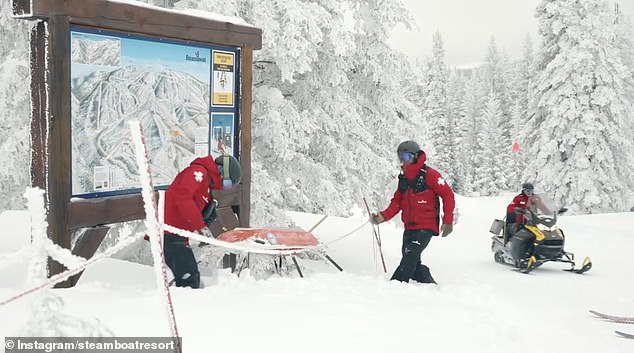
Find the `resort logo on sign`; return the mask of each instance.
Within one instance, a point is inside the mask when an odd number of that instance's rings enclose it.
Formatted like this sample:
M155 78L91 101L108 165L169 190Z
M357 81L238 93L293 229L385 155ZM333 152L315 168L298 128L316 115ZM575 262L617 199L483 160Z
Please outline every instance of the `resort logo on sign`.
M199 51L194 52L194 56L191 56L186 54L186 61L202 62L206 62L208 58L204 57L200 57L200 55Z

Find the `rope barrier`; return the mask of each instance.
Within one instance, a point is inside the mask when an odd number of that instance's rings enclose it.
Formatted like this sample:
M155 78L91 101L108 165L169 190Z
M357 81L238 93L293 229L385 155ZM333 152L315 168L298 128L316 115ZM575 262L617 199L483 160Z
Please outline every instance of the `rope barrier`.
M367 224L369 223L369 220L367 220L359 226L354 229L350 232L340 237L323 244L327 245L331 244L337 241L339 241L352 234L358 231L362 228Z
M29 289L17 294L2 301L0 301L0 307L26 295L30 294L42 289L53 286L58 283L66 280L70 277L82 271L87 267L114 254L124 248L133 243L139 239L143 238L144 233L139 233L134 236L129 237L123 240L115 246L113 246L106 251L87 260L81 265L75 268L67 270L63 272L51 277L46 281Z

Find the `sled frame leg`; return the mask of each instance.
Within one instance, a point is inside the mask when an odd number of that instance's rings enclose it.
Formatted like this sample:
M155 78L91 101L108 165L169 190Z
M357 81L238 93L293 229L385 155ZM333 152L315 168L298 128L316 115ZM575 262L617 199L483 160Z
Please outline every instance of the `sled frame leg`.
M299 275L302 279L304 277L301 271L300 267L296 258L293 254L291 257L291 258L294 264L295 265Z
M340 271L344 271L343 270L329 255L325 254L324 257Z
M327 260L340 271L343 271L342 267L337 264L328 254L322 254L321 252L317 251L311 251L311 253L316 255Z
M238 255L237 264L235 270L236 276L239 277L241 272L245 267L245 263L246 265L248 262L248 254L240 254Z

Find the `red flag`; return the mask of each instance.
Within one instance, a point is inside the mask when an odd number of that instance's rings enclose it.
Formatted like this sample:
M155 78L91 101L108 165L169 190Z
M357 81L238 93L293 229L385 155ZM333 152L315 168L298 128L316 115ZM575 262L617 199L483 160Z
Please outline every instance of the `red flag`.
M520 147L518 143L516 142L514 142L512 146L512 150L514 153L518 153L520 149Z

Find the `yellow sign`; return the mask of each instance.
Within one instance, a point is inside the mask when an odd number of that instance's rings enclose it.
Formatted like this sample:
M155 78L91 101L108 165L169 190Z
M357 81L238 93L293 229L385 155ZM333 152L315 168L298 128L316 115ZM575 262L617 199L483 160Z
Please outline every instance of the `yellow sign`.
M233 66L234 64L234 54L232 53L228 53L214 52L214 64L223 65Z
M212 105L217 106L234 106L234 84L235 80L234 76L235 60L235 53L215 51L213 53L213 94Z

